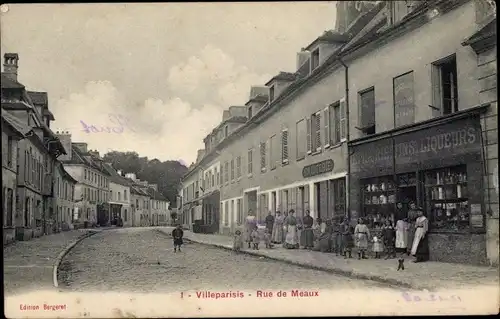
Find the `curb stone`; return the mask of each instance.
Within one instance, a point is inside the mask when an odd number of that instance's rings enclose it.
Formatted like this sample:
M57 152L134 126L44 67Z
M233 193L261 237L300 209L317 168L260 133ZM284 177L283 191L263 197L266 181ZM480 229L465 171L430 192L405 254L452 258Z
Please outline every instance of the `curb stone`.
M293 265L304 268L313 269L347 277L364 280L369 280L385 284L387 284L409 289L426 290L432 291L434 288L422 285L413 285L396 279L386 278L375 275L369 275L352 271L336 268L331 268L289 260L285 258L270 256L255 252L246 250L241 250L240 253L274 260ZM226 245L209 243L191 239L186 239L192 242L204 245L211 246L232 251L232 247ZM169 235L162 230L157 230L165 235Z
M87 231L87 232L83 234L67 246L61 251L56 259L55 263L53 267L53 281L54 287L58 288L58 269L62 261L66 254L80 242L85 239L94 235L100 233L100 231Z

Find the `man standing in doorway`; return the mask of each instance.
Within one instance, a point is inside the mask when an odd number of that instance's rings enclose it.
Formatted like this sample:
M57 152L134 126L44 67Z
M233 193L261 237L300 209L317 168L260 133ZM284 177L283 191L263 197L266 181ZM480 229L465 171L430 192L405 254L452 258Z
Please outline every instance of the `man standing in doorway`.
M181 246L183 243L183 230L180 224L178 224L176 228L173 230L172 235L174 243L174 252L176 252L178 247L179 252L181 252Z

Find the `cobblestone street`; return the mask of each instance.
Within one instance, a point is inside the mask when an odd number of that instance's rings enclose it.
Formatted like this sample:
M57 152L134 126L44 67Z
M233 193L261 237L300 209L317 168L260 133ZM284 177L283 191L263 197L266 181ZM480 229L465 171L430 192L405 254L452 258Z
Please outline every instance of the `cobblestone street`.
M59 286L78 291L97 291L144 292L161 293L185 290L258 289L290 289L294 288L311 289L363 289L376 287L381 289L394 290L375 282L356 280L319 271L301 268L296 266L244 254L236 254L230 251L193 243L186 244L181 253L174 253L171 239L153 229L128 229L110 230L81 241L64 259L59 270Z

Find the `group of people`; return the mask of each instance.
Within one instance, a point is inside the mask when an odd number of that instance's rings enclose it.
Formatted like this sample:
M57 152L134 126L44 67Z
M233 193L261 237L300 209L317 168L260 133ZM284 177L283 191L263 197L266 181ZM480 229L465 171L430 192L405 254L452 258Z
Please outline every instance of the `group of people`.
M401 216L394 226L391 220L387 220L381 230L380 237L370 235L370 230L364 222L363 218L359 218L356 227L352 226L348 218L334 218L324 221L320 217L315 220L310 216L310 210L305 210L305 216L301 219L296 217L293 209L283 214L278 210L274 217L270 211L264 222L265 226L259 229L257 218L250 209L245 222L243 234L239 231L235 232L234 245L235 250L243 249L243 242L247 243L248 249L259 249L259 243L264 241L266 248L272 248L277 244L281 244L284 248L291 249L303 248L323 252L331 252L351 259L353 248L357 248L358 259L367 259L367 252L372 242L372 250L375 258L381 258L383 252L387 258L395 258L397 253L401 253L400 262L405 254L415 256L415 262L420 262L428 260L429 256L428 240L427 236L428 228L428 220L424 215L423 210L412 203L407 216Z

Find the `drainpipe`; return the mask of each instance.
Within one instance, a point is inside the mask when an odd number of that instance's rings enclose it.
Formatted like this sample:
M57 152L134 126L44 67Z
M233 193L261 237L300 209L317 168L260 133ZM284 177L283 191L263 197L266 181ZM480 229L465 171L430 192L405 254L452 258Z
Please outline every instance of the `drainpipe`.
M349 117L350 112L349 111L349 71L348 67L339 56L338 60L344 68L345 72L345 94L346 130L346 144L350 141ZM350 183L351 173L350 175L351 169L350 158L351 154L349 152L349 148L347 147L348 153L347 164L346 187L346 209L347 215L350 220L351 216L350 193Z

